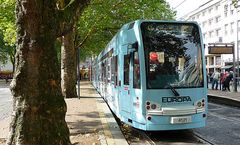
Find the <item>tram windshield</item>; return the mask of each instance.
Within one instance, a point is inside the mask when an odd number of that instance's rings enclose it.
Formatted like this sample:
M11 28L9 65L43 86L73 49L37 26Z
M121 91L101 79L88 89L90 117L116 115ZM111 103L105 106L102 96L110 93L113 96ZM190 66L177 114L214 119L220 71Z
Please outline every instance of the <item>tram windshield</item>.
M147 87L150 89L160 89L173 87L176 88L188 88L203 87L203 70L202 57L200 36L198 27L194 24L172 23L148 22L142 22L141 27L145 56L147 80Z

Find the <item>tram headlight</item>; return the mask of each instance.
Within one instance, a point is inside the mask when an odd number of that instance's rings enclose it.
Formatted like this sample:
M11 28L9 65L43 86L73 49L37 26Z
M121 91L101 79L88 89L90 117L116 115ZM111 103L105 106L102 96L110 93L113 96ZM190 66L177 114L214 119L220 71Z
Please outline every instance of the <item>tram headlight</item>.
M151 109L153 109L153 110L157 108L157 105L155 104L151 104Z
M203 98L202 100L198 100L195 104L196 108L203 108L205 105L205 100Z
M158 104L153 102L147 101L146 102L146 109L149 110L155 110L161 108L159 106L161 105Z
M202 107L202 102L197 102L197 107L200 108Z

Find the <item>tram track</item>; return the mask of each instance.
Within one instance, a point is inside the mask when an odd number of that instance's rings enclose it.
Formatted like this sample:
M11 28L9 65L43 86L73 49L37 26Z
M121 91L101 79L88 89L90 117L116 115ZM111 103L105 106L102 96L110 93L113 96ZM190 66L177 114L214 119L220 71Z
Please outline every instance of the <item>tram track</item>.
M113 112L112 112L123 134L129 145L154 145L165 144L165 143L169 145L173 144L176 145L176 143L177 143L181 144L185 142L187 144L198 144L211 145L215 145L214 143L206 139L199 134L195 131L194 130L182 131L183 130L177 131L173 131L173 133L176 136L183 134L183 136L189 136L189 135L196 139L183 140L185 141L183 141L180 136L180 138L175 138L169 134L171 134L171 131L158 131L154 132L149 131L145 131L134 128L127 124L120 121L119 118L117 118ZM168 139L163 139L165 137ZM175 141L170 141L173 140Z
M150 135L146 135L148 134L144 131L143 131L133 128L133 130L137 132L143 137L145 142L149 145L156 145L156 143L148 136Z
M123 130L123 133L125 137L129 144L130 145L136 145L134 144L143 145L156 145L166 143L169 145L173 144L175 145L178 143L180 144L185 143L181 139L171 138L175 141L169 141L172 139L168 139L172 137L170 137L167 139L166 140L159 137L158 136L159 132L148 132L136 129L129 126L128 126L131 133L131 136L127 135L127 138L126 135L126 131L124 132ZM187 136L188 136L189 132L194 139L196 141L189 141L192 140L190 137L189 140L186 140L185 141L186 144L198 144L211 145L215 145L214 143L204 138L199 134L197 133L192 130L190 131L186 131L188 132L184 134ZM139 141L137 142L132 138L136 138L134 137L138 136L139 137ZM168 130L167 132L166 130L166 134L169 134ZM160 134L162 134L165 132L160 132ZM179 134L181 134L180 132Z
M216 145L210 141L209 141L205 139L199 134L195 132L193 132L193 133L195 137L196 138L206 145Z

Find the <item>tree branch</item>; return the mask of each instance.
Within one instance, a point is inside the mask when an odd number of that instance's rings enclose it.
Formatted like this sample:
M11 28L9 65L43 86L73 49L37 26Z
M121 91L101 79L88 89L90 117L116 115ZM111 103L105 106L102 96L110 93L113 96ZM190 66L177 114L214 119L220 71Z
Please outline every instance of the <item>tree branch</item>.
M58 8L58 13L57 11L58 19L58 26L59 30L56 35L57 37L61 37L61 36L65 35L73 29L73 27L81 13L83 12L84 8L88 6L90 0L72 0L63 8Z
M96 29L91 29L87 34L85 37L76 47L77 48L81 47L87 40L89 37L90 35L91 37L91 35L95 30Z
M98 21L102 20L103 18L104 20L104 16L100 16L102 17L98 17L98 19L93 25L91 28L91 29L84 38L76 47L77 48L82 46L93 32L94 31L96 30L94 29ZM123 3L124 2L120 1L114 5L113 6L110 10L110 11L115 8L119 6L119 5ZM113 28L109 27L106 27L102 30L106 30L113 29L111 30L118 29L120 28L116 28L112 27Z

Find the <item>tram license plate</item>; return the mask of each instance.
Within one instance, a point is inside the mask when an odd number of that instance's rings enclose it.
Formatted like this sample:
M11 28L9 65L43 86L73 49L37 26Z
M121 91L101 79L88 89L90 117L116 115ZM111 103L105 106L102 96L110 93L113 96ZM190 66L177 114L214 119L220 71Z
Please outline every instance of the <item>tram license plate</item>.
M192 120L191 116L182 116L180 117L171 117L171 119L170 123L173 124L177 124L190 123Z

